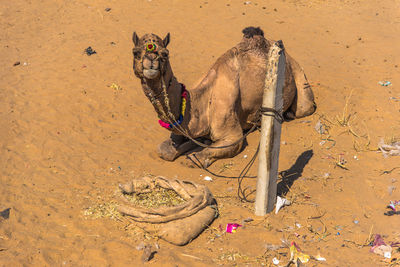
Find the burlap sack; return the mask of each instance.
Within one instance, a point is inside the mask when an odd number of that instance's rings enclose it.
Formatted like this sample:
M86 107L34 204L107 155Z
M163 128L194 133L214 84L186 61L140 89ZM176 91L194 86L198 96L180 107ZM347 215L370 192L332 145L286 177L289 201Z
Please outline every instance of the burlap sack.
M196 237L218 216L218 212L215 200L207 187L203 185L199 185L188 181L170 180L159 176L157 177L144 177L136 179L126 184L120 185L123 204L119 205L118 209L122 214L130 216L134 220L139 222L144 229L175 245L184 245L188 243ZM123 194L142 193L150 192L158 187L173 190L186 201L179 205L171 207L145 208L133 205Z

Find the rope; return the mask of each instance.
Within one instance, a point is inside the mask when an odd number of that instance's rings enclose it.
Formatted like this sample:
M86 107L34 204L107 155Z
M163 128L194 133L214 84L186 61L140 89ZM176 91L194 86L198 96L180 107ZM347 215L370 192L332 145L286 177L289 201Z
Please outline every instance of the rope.
M256 151L250 160L242 170L239 175L240 176L226 176L217 174L211 171L207 168L203 166L199 160L197 159L196 155L193 155L197 162L196 162L191 158L187 156L187 160L188 159L199 168L204 170L210 174L217 177L222 178L232 178L237 179L238 184L237 195L239 199L243 202L255 203L254 202L254 200L249 200L247 197L256 191L254 190L250 192L251 193L246 194L246 190L249 188L242 189L242 185L244 177L245 178L257 178L257 176L247 176L247 174L250 169L253 165L258 154L259 150L259 143Z

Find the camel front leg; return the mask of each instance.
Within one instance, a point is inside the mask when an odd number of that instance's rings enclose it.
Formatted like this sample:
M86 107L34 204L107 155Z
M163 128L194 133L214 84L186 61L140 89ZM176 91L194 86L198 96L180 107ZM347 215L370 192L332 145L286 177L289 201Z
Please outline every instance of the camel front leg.
M190 140L186 139L184 136L176 135L172 133L169 139L166 140L159 145L158 148L157 152L160 158L161 158L168 161L172 161L176 159L176 158L186 152L195 148L196 144Z
M189 166L193 167L193 163L202 167L206 168L218 159L226 158L230 158L235 156L240 153L243 146L244 140L241 140L240 139L243 137L243 133L241 129L237 133L229 135L217 140L212 143L210 148L205 148L202 151L191 154L188 156L191 162L188 162ZM235 143L237 140L241 141L234 145L231 144ZM212 147L224 147L222 148L211 148Z

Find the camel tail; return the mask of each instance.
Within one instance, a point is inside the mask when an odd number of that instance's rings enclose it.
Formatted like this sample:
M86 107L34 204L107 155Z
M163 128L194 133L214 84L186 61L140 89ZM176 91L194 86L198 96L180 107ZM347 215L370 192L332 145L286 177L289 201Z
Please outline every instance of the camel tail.
M243 37L248 38L253 38L253 36L257 36L258 35L264 37L264 32L258 27L246 27L246 28L242 30L243 36Z

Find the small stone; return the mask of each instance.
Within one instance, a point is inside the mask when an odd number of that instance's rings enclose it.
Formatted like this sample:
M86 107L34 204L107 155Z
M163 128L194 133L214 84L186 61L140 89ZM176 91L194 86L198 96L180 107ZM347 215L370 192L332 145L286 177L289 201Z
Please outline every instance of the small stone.
M20 61L18 61L14 63L13 66L17 66L21 64Z
M154 256L154 255L157 251L153 249L151 245L148 245L144 247L142 256L141 258L142 262L147 262L151 260Z
M106 8L105 11L107 12L111 11L111 8Z

